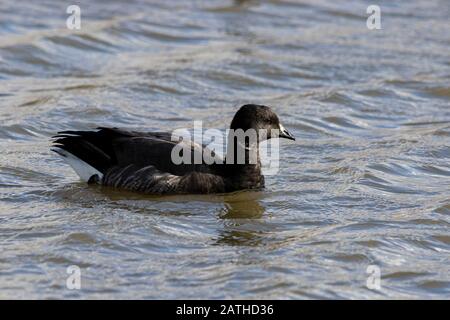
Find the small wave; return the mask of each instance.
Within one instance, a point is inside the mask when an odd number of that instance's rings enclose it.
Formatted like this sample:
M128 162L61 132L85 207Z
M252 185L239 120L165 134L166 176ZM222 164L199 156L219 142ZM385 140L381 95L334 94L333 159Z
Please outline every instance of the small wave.
M47 37L45 40L55 45L65 47L72 50L79 50L85 52L93 51L98 52L112 52L114 45L106 41L102 40L96 36L92 35L81 34L81 35L52 36Z
M440 213L441 214L450 215L450 202L449 204L445 204L435 209L434 212Z

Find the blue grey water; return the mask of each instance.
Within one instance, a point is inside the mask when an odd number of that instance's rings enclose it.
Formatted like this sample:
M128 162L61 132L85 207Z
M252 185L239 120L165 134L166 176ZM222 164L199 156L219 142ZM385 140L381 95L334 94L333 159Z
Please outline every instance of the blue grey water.
M242 0L184 1L77 1L81 9L81 30L71 30L66 27L68 2L54 0L32 1L1 0L0 7L0 298L80 299L237 298L262 299L365 298L450 298L450 3L446 1L334 1L314 0L246 1ZM245 102L272 105L288 129L298 138L295 142L281 141L281 160L279 174L267 177L265 191L209 196L149 197L89 187L79 182L75 173L49 150L49 139L57 130L90 129L100 125L145 130L169 130L192 126L192 120L203 120L205 127L226 129L236 109ZM377 3L381 9L381 30L368 30L366 6ZM77 265L81 272L81 290L69 290L66 285L68 266ZM374 286L367 268L373 264L381 272L380 288Z

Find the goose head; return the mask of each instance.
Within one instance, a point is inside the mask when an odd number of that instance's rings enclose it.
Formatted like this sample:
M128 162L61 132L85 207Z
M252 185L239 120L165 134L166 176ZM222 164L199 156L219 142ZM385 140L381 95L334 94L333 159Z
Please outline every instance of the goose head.
M235 130L241 129L245 132L250 129L256 130L256 133L258 138L258 142L273 138L283 138L291 140L295 140L294 136L282 125L276 113L268 106L252 104L245 104L236 113L230 125L230 129Z

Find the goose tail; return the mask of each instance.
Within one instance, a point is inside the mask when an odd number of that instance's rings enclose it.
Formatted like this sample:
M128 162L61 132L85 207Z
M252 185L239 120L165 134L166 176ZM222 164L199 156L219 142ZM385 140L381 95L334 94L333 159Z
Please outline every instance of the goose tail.
M62 157L66 163L70 165L74 171L75 171L82 181L90 183L95 183L103 178L103 174L95 168L90 165L86 162L77 157L71 153L61 148L57 147L52 147L50 151L53 151Z
M53 137L54 141L51 150L61 156L73 169L77 173L81 180L90 183L99 182L103 177L106 170L112 166L112 159L100 146L102 145L101 141L98 141L98 132L86 131L64 131Z

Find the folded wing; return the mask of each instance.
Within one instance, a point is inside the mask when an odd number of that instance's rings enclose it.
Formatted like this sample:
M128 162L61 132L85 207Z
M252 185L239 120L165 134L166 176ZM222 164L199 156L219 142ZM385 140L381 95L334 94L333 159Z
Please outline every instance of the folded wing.
M128 168L122 172L122 176L131 176L132 171L149 174L150 167L156 172L166 175L182 176L192 172L210 172L211 167L205 163L194 164L194 159L203 159L202 154L206 150L206 154L215 154L201 145L185 139L173 141L171 133L159 132L153 132L145 133L121 130L116 128L98 128L98 131L66 131L60 132L54 137L53 150L62 155L67 154L80 160L104 175L110 170L120 168ZM190 152L190 163L175 164L172 160L172 150L180 141L183 145L183 152Z

